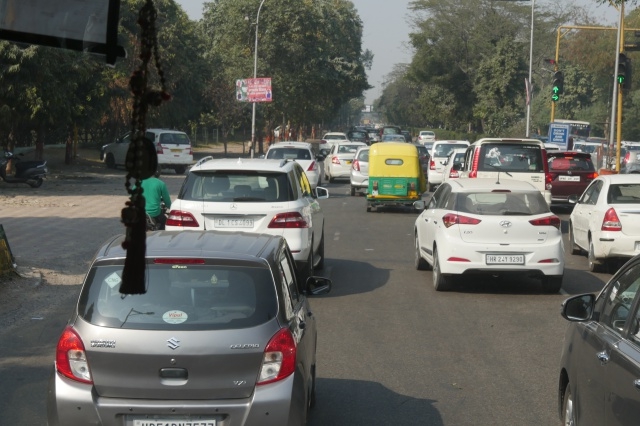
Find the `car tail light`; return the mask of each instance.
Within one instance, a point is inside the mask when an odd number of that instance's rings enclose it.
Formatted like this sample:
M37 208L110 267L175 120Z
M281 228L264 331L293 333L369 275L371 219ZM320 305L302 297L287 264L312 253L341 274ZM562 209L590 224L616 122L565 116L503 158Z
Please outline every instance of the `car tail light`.
M334 164L340 164L340 161L338 157L337 156L333 156L331 161L333 165Z
M456 262L470 262L470 260L465 258L455 257L451 257L447 259L447 261Z
M606 212L604 216L601 228L602 231L622 231L622 226L620 221L614 208L609 208Z
M457 224L464 225L477 225L482 221L479 219L473 218L466 216L452 213L448 213L442 218L444 226L447 228Z
M436 168L435 161L433 160L430 161L429 169L432 170L436 170Z
M56 368L59 373L72 380L89 384L93 383L89 366L86 357L85 348L83 342L74 330L70 327L66 327L63 332L58 342L56 350Z
M585 176L587 180L592 180L598 177L599 176L597 172L594 172L590 173Z
M547 176L549 176L551 181L551 182L555 181L558 176L558 174L556 173L549 173L548 175L545 175L545 181L547 178Z
M313 171L317 170L317 163L314 161L312 161L312 162L309 166L307 170L308 171Z
M199 223L196 219L191 213L177 210L171 210L167 216L166 225L168 226L191 227L199 227Z
M459 178L459 171L452 169L451 169L449 173L449 178Z
M558 263L561 261L557 258L550 258L548 259L544 259L539 261L538 263Z
M180 264L197 265L201 265L205 264L205 260L201 258L155 258L153 264L165 264L176 265Z
M276 214L271 221L268 226L268 228L309 228L309 223L301 214L297 212L288 212L284 213Z
M164 147L160 144L158 143L156 147L156 150L157 154L163 154Z
M622 160L623 164L626 164L630 159L630 152L627 152L624 157L623 162Z
M356 171L360 171L359 160L354 160L352 164L352 169Z
M277 332L271 339L265 348L264 354L257 385L263 385L279 381L289 376L294 372L296 364L296 354L297 350L295 341L290 331L285 328Z
M477 178L478 168L480 157L480 147L476 147L476 148L474 152L474 156L470 173L469 174L469 178Z
M545 177L546 189L549 190L550 190L552 186L552 182L554 181L554 175L550 173L546 172L548 173L545 173Z
M192 147L190 144L188 150L188 155L193 155L193 152Z
M558 229L560 229L561 222L560 218L554 215L550 215L552 216L547 216L542 218L531 220L528 222L534 226L552 226Z

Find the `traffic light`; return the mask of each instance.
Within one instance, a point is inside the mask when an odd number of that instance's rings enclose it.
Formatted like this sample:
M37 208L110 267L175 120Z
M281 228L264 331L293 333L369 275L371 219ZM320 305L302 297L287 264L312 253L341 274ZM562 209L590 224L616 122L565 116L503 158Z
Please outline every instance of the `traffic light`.
M625 54L623 53L619 53L619 57L618 68L617 78L618 84L624 87L627 79L627 58Z
M554 78L552 86L552 101L556 102L560 99L560 95L565 91L563 89L564 79L562 71L556 71L554 74Z
M620 53L619 56L618 72L617 79L618 83L622 88L622 89L627 91L630 90L632 81L631 76L631 59L627 57L624 53Z

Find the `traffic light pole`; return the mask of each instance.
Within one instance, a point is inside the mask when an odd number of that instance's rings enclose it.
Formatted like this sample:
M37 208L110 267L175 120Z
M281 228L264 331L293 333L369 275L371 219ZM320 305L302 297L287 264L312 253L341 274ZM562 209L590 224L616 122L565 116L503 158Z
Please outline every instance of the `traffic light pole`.
M607 159L609 163L612 151L613 152L614 139L616 141L616 166L615 170L619 172L620 166L621 125L622 109L622 84L619 84L618 79L618 75L620 60L621 46L623 46L623 37L624 33L623 29L624 3L621 3L619 12L618 31L616 39L616 50L614 72L614 84L610 128L609 146ZM617 130L616 139L614 137L614 130ZM617 122L616 119L616 107L617 109Z

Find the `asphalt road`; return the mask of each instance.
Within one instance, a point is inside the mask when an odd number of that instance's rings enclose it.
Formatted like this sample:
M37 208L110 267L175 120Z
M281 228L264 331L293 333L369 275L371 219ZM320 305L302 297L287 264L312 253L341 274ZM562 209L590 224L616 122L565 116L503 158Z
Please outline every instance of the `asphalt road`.
M331 294L311 300L319 325L317 404L310 421L310 426L407 425L550 425L559 424L556 401L557 375L565 323L558 310L567 294L598 291L610 275L586 273L587 258L568 254L562 294L544 294L538 281L522 277L503 279L469 279L446 293L434 292L430 272L413 269L413 224L418 213L409 209L392 209L367 214L363 197L350 197L347 182L325 185L330 191L330 199L321 201L325 214L326 268L318 273L331 278L334 284ZM122 229L118 214L124 205L123 170L89 178L45 183L42 188L29 194L28 188L0 186L0 217L19 265L42 269L46 282L38 286L36 280L27 278L0 285L0 383L0 425L46 425L46 386L52 368L56 342L76 299L83 272L99 244ZM182 176L165 175L172 196L177 195ZM565 221L568 212L558 212Z

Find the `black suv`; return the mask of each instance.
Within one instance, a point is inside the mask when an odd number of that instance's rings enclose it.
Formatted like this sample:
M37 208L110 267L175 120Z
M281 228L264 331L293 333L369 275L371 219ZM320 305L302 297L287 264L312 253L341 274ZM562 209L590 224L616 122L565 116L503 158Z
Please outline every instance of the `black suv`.
M368 144L366 145L370 145L370 138L367 132L363 130L352 130L347 133L347 137L350 141L355 142L362 142Z

